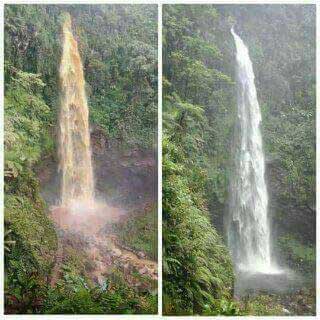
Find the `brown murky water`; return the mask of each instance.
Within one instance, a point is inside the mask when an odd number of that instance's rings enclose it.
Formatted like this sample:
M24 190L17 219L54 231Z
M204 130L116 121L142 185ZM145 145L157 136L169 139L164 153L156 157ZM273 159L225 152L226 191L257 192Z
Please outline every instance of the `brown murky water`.
M86 202L93 201L94 195L94 184L91 154L87 99L85 91L85 83L82 64L78 49L77 43L73 36L71 28L71 17L67 14L63 27L63 49L59 72L61 95L59 121L59 168L62 177L61 186L61 202L64 206L76 200L81 199Z

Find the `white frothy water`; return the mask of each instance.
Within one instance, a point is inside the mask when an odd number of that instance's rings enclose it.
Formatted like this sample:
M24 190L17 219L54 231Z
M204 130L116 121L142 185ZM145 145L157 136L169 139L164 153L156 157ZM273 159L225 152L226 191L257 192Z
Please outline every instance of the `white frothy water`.
M254 273L279 273L278 269L272 261L271 257L270 240L270 228L268 218L268 196L265 178L265 162L262 143L262 139L260 130L261 114L256 92L253 69L248 50L240 37L236 34L232 27L231 31L236 45L237 75L237 84L238 94L237 98L238 114L238 118L234 143L235 172L231 177L231 190L230 209L227 226L228 243L232 253L235 264L239 270Z

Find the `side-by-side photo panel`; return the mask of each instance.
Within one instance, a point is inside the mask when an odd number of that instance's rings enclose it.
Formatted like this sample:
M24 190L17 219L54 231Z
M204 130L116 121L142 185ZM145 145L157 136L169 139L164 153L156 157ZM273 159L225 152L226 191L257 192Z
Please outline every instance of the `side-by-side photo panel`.
M157 183L158 43L158 8L157 4L46 5L6 4L4 8L4 144L5 150L4 173L4 310L5 314L158 314L158 252Z
M201 5L163 4L163 131L162 135L163 241L163 314L171 315L316 315L316 229L315 140L316 87L315 58L316 43L315 34L316 5L282 5L278 4L258 5Z

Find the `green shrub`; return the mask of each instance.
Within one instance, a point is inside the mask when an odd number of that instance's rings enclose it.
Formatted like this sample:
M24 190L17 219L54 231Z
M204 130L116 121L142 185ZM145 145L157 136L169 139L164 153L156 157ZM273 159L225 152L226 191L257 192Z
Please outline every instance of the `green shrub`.
M165 314L192 314L215 313L222 309L217 305L217 301L223 298L230 299L234 276L230 256L220 237L210 223L206 209L202 204L202 189L192 193L190 189L191 184L188 176L187 169L175 162L180 157L178 149L164 137L163 148L163 173L164 177L163 192L163 299ZM197 180L201 181L201 175Z
M280 251L282 260L283 260L287 263L289 267L303 274L307 278L314 279L314 272L316 263L316 259L315 248L311 246L307 246L303 244L294 238L290 235L282 237L278 239L278 244Z
M277 315L285 315L283 310L283 306L279 303L278 298L277 296L265 295L259 295L259 296L252 298L247 298L243 299L241 310L242 315L267 316L270 315L274 316Z
M110 277L106 278L103 285L99 287L95 286L89 287L84 278L78 275L73 274L69 268L64 268L64 273L63 277L58 283L56 288L50 288L44 304L44 312L50 314L117 314L148 313L152 314L156 313L157 307L157 300L154 296L139 293L127 285L121 273L117 272L113 273Z
M127 219L120 223L114 225L114 229L118 236L120 241L127 246L137 251L141 251L145 253L148 257L152 259L157 260L158 251L157 240L157 225L157 216L156 207L154 206L151 208L147 208L141 212L131 214Z

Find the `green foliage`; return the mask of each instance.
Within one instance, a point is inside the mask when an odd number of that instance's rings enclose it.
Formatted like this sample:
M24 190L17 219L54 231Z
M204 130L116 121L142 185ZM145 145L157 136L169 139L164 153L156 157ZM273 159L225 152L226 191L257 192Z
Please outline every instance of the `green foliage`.
M243 315L240 310L239 304L229 299L221 298L223 299L217 300L216 299L215 304L213 309L208 308L204 313L204 315L214 315L219 316L217 315L232 316L236 316Z
M307 246L296 240L292 236L288 235L278 239L278 245L283 253L282 258L286 263L291 268L300 272L304 275L308 277L314 278L314 273L316 262L315 248L312 246Z
M192 189L193 181L188 177L187 168L175 163L172 159L177 159L180 155L177 151L177 147L164 139L163 146L163 175L165 183L163 185L163 266L164 310L165 314L197 314L215 312L216 299L220 299L224 296L229 297L233 279L232 267L228 253L217 233L210 224L207 211L203 205L203 194ZM201 176L197 176L197 185L201 184Z
M46 293L45 290L45 283L43 275L38 271L36 266L24 261L27 253L19 252L15 257L20 257L24 260L15 259L11 259L5 262L9 270L5 278L5 304L7 314L12 309L16 313L24 314L27 313L40 313L42 300Z
M208 146L208 142L213 134L217 139L218 130L213 126L219 121L215 113L225 112L227 100L220 88L228 88L232 83L231 79L218 68L216 62L223 58L215 44L208 39L204 27L207 22L213 29L217 16L216 10L211 6L166 5L164 12L164 86L163 125L164 129L163 142L163 291L164 314L204 314L208 315L225 314L237 314L238 310L230 301L233 284L233 272L229 254L216 230L210 223L208 208L208 200L207 187L219 170L218 165L224 161L225 166L227 156L209 170L208 162L212 154ZM214 96L215 106L211 105Z
M156 206L151 208L147 208L143 211L135 214L135 213L132 214L124 221L114 225L114 229L120 241L127 246L137 251L142 251L150 258L157 261L158 252L157 239L158 232L157 231L157 219Z
M157 301L149 295L144 296L136 292L128 286L123 278L121 273L115 271L111 277L105 279L104 285L99 287L89 287L85 280L80 276L72 273L72 270L66 267L64 270L63 278L59 281L56 288L50 288L44 304L45 313L52 314L112 314L155 313L157 308Z
M248 296L244 297L241 301L237 303L240 309L240 314L246 316L277 316L300 315L316 315L315 294L315 289L302 289L296 292L277 294L262 294L250 297Z
M10 229L8 230L6 230L4 234L4 250L8 252L12 251L10 249L11 246L15 245L16 242L13 240L11 240L11 236L12 230Z
M80 35L81 43L86 43L86 46L81 46L85 68L86 79L89 85L91 112L91 120L105 129L107 135L131 146L137 145L144 148L154 147L155 138L157 100L157 71L156 8L152 6L132 6L110 5L106 7L89 6L91 13L98 15L95 20L86 15L78 15L76 31ZM101 32L105 35L102 39ZM91 36L87 36L88 32Z
M265 121L264 130L266 133L267 139L267 143L266 147L270 155L274 157L275 166L281 170L281 174L278 178L281 185L281 193L277 196L283 201L294 203L297 206L304 207L313 206L315 191L315 130L314 125L315 117L315 113L312 107L314 102L307 104L302 101L296 102L300 104L291 107L287 105L286 110L281 111L276 114L265 114Z
M5 196L5 225L11 230L10 235L14 246L10 247L10 251L6 251L5 258L5 281L6 309L8 313L12 309L14 313L36 313L40 312L41 306L41 301L45 293L46 278L52 267L54 254L57 246L57 237L52 223L45 213L44 204L39 198L33 198L37 195L31 185L29 192L32 193L29 197L10 194Z
M58 106L58 74L61 52L61 45L59 36L61 23L66 12L71 13L75 33L78 38L79 46L85 71L89 101L91 122L105 129L108 136L130 146L138 146L151 149L155 146L157 98L157 30L156 6L148 5L85 5L81 6L73 5L62 6L58 5L5 5L5 12L5 59L16 67L25 71L40 74L42 80L48 85L42 90L45 100L54 112Z
M45 288L47 276L51 269L53 262L54 253L57 246L57 237L52 223L45 213L44 205L41 199L37 198L37 188L33 188L35 182L29 176L29 184L24 180L25 185L20 185L20 192L28 191L27 196L23 196L11 194L5 196L5 226L10 229L10 241L14 242L14 246L10 247L10 251L6 251L5 258L5 281L6 309L8 313L12 309L14 313L36 313L40 312L42 299L45 294ZM19 181L27 178L19 176Z
M46 105L39 92L44 85L38 75L24 72L7 64L7 71L10 76L7 80L6 84L5 103L4 109L5 113L5 177L8 179L15 179L27 169L32 168L32 165L38 161L43 151L51 151L53 142L49 135L48 130L52 121L49 107Z
M279 302L276 297L275 297L271 295L259 295L255 297L250 299L248 298L244 299L242 309L242 315L266 316L285 315L284 310L283 312L283 307Z
M46 85L42 90L43 96L46 102L55 113L59 105L58 74L61 53L60 28L66 12L70 12L73 22L73 29L78 41L87 84L87 92L89 100L91 122L103 128L107 136L131 147L138 146L142 148L150 149L155 147L157 104L157 11L156 5L107 5L5 5L5 61L24 71L42 75L41 79Z
M61 50L58 34L59 34L58 7L51 6L31 5L6 5L4 10L5 20L4 47L4 54L5 62L12 64L14 67L25 72L37 74L41 74L41 80L47 85L41 90L46 103L55 111L58 98L57 83L58 85L57 68ZM53 15L56 18L52 19Z
M39 195L39 188L38 183L34 176L33 167L40 159L43 152L51 152L53 148L53 141L49 134L50 127L52 122L52 113L43 99L41 94L44 84L38 74L24 72L7 63L5 67L6 78L5 89L5 166L5 224L10 236L9 243L14 244L5 254L5 261L6 279L5 283L6 297L6 310L12 310L19 313L26 313L39 312L43 286L47 275L51 268L53 261L53 255L57 246L57 237L52 223L46 214L46 208Z
M53 225L50 219L44 213L44 204L40 199L34 200L34 202L26 197L13 195L9 195L5 197L5 221L10 227L12 231L13 237L17 242L17 244L7 256L8 260L12 258L17 259L18 253L26 256L33 261L39 270L46 271L50 269L52 261L52 257L57 245L57 240ZM19 253L20 249L23 251Z

